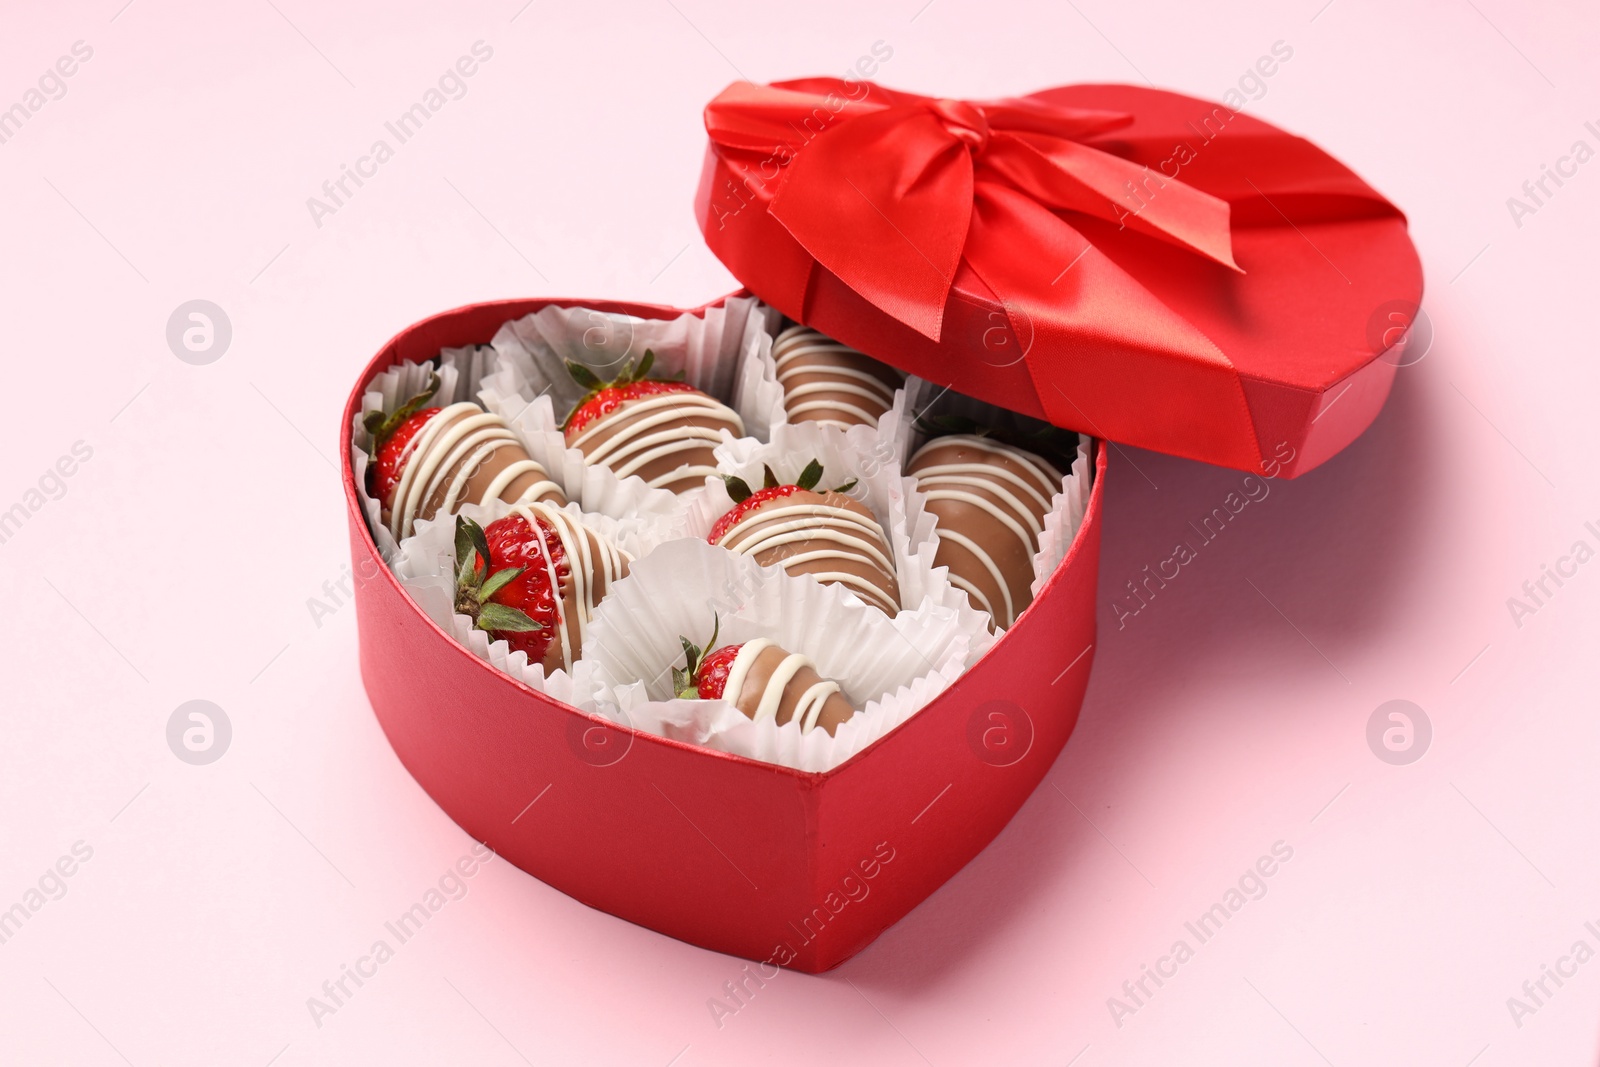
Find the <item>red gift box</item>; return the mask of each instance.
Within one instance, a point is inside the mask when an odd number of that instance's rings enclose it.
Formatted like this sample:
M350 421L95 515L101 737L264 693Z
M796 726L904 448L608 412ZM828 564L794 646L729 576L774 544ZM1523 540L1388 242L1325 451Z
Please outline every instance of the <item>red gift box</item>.
M857 83L812 80L776 90L736 86L707 109L713 144L697 206L709 244L756 294L791 316L902 368L992 402L1094 434L1115 425L1117 439L1285 475L1309 469L1361 432L1381 405L1394 369L1363 335L1373 309L1420 299L1420 272L1400 215L1349 172L1307 143L1235 114L1195 161L1134 219L1106 218L1106 182L1156 157L1199 101L1132 87L1078 86L988 105L926 100ZM934 891L994 838L1046 774L1074 727L1091 668L1105 451L1098 448L1091 501L1069 552L1024 614L983 659L906 723L836 769L811 774L662 738L591 717L529 688L463 648L416 606L380 558L354 486L350 435L369 381L395 362L430 360L443 348L487 343L502 324L553 303L658 319L682 310L612 301L526 300L479 304L444 313L401 331L365 368L344 411L342 442L364 683L383 730L409 772L459 825L519 867L586 904L697 945L814 974L847 960ZM851 192L907 238L912 253L949 267L902 287L870 266L883 226L820 236L809 213L830 200L841 228L864 217ZM993 244L1010 236L1024 252L1051 244L1074 255L1071 286L1040 286L1041 271L1005 273ZM1039 209L991 169L1018 145L1060 168L1062 175L1020 172L1023 191L1076 200ZM964 211L975 220L964 246L927 221ZM1324 255L1337 256L1348 286L1325 285L1313 276ZM772 134L799 115L798 129L782 161ZM1173 411L1190 388L1210 406ZM1239 192L1238 167L1259 196ZM770 155L780 177L760 173ZM733 188L737 208L717 200Z

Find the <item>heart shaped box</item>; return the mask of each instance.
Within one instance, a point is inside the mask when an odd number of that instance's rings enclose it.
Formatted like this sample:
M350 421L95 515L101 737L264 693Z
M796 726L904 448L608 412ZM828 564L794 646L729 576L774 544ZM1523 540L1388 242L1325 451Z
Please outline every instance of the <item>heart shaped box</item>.
M380 557L356 498L350 436L368 382L395 362L434 358L442 348L487 343L503 323L555 303L656 319L682 315L683 309L609 301L525 300L470 305L420 322L393 338L368 365L345 407L342 446L364 686L390 743L411 775L464 830L525 871L586 904L696 945L816 974L843 962L913 908L987 845L1037 786L1075 726L1091 666L1105 457L1100 450L1090 503L1071 550L1028 611L986 657L908 722L854 758L826 773L806 773L614 726L533 691L463 648L416 606Z
M533 691L460 646L412 601L381 559L358 502L351 460L352 427L369 381L396 361L433 359L442 348L488 343L502 324L553 303L657 319L683 314L683 309L604 300L514 300L470 305L421 321L398 334L367 364L344 409L341 437L363 680L380 724L408 772L464 830L531 875L593 907L695 945L816 974L858 952L956 873L997 835L1049 770L1076 723L1093 660L1096 586L1107 453L1097 440L1091 501L1067 556L1016 623L959 681L892 733L826 774L801 772L612 725ZM1244 279L1208 277L1201 298L1182 292L1194 274L1142 237L1115 252L1126 269L1148 268L1177 286L1171 296L1243 355L1248 434L1289 444L1265 473L1292 477L1323 461L1361 432L1383 404L1396 366L1361 333L1372 310L1391 304L1417 311L1421 272L1399 212L1338 224L1304 221L1359 276L1331 289L1306 275L1326 266L1308 237L1299 249L1244 197L1239 241L1273 265ZM798 319L908 370L1026 414L1044 413L1033 384L1013 363L971 358L1006 307L964 268L950 290L944 339L937 343L893 321L819 266L793 254L798 245L763 213L747 211L738 227L716 226L712 202L734 175L714 144L696 205L709 244L756 295ZM1139 116L1114 147L1133 159L1150 155L1202 101L1134 87L1078 86L1027 98L1133 110ZM1165 438L1159 425L1133 442L1248 468L1259 464ZM802 267L801 300L749 258L766 246L793 283ZM1237 114L1229 134L1248 147L1278 130ZM1290 148L1331 163L1351 188L1366 186L1307 142L1289 137ZM1269 352L1278 334L1293 343Z

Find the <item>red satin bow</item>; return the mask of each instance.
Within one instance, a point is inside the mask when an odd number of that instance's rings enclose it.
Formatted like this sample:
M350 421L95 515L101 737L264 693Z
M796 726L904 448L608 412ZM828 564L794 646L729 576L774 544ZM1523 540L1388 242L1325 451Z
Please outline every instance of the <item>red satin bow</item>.
M1174 179L1148 178L1150 169L1080 142L1132 122L1124 113L1057 108L1024 99L972 102L929 98L876 87L862 100L735 82L706 108L707 131L719 145L747 153L788 154L798 134L812 138L786 165L769 210L814 258L878 307L933 340L939 340L944 304L963 254L981 277L1004 276L1019 249L992 246L972 221L986 210L1025 210L1014 194L1046 210L1027 221L1046 230L1065 225L1049 211L1082 212L1176 244L1233 269L1228 203ZM1071 262L1029 264L1048 282ZM1143 182L1148 198L1141 209L1129 193Z
M1095 245L1070 220L1078 214L1161 240L1234 272L1230 200L1255 214L1257 223L1280 225L1277 214L1259 218L1263 185L1314 215L1342 218L1395 210L1327 156L1308 164L1305 143L1284 133L1233 151L1239 163L1211 169L1216 196L1147 165L1084 142L1133 123L1125 113L1054 106L1033 98L970 102L936 99L835 79L809 79L770 87L735 82L705 108L705 125L721 159L744 177L747 190L813 259L876 307L935 342L940 341L947 299L960 273L969 270L994 294L1027 350L1028 371L1051 421L1122 440L1148 440L1148 425L1167 423L1187 454L1205 453L1193 441L1210 437L1219 461L1249 467L1260 453L1237 372L1217 344ZM1098 222L1091 229L1103 241L1116 239Z

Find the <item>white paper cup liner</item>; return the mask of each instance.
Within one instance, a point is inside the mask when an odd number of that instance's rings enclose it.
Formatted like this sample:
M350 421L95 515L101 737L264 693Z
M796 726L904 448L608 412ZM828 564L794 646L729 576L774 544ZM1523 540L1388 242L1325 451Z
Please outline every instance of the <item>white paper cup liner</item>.
M584 658L598 672L600 704L613 703L635 728L809 772L835 767L905 721L959 677L971 657L969 634L957 610L931 602L891 619L841 588L796 578L702 541L682 540L664 544L634 566L599 606L591 624ZM820 728L802 734L798 723L753 722L728 701L676 700L672 687L672 668L685 665L680 636L700 646L710 638L715 619L718 629L717 647L765 637L790 652L807 655L823 677L837 682L858 711L830 737Z
M1030 590L1035 597L1064 559L1074 540L1087 509L1091 485L1090 441L1081 435L1078 449L1070 469L1064 478L1061 492L1053 498L1051 509L1044 518L1044 530L1040 539L1040 548L1034 559L1034 578Z
M440 384L428 405L441 407L471 399L483 375L495 368L496 354L484 345L441 350L437 367L431 362L404 361L389 367L374 378L364 394L362 408L354 420L352 443L352 466L359 501L382 559L392 559L397 549L395 540L381 521L381 503L368 493L366 474L369 464L368 449L372 439L364 424L365 415L371 411L392 412L426 387L431 374L438 372Z

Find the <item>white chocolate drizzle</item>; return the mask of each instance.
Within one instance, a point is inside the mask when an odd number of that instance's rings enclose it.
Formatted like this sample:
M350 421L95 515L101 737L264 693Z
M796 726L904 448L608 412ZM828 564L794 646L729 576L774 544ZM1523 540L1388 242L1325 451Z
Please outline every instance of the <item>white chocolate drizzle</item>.
M471 402L462 402L446 406L435 415L408 441L399 458L402 474L394 495L389 527L396 540L410 535L421 510L453 468L457 473L448 486L438 514L451 514L464 502L460 496L474 473L497 449L510 445L521 450L521 443L500 415L486 412ZM522 494L516 502L535 500L550 492L561 494L561 489L534 460L525 458L508 465L494 480L477 504L495 499L520 476L534 472L540 478Z
M1042 516L1049 511L1053 495L1060 491L1062 475L1044 459L982 437L964 434L934 438L914 454L908 466L928 502L950 500L977 508L995 520L1019 540L1028 558L1037 553L1043 528ZM951 571L949 580L992 616L999 627L1011 627L1020 611L1012 598L1010 584L988 548L944 523L936 526L937 536L961 546L974 556L999 588L1002 603L996 604L969 579ZM1008 459L1030 474L1026 477L999 462L956 461L916 468L917 461L930 452L942 448L962 448Z
M733 551L754 557L770 550L783 550L790 545L806 545L805 550L785 553L777 562L787 571L793 566L818 561L854 562L878 574L877 582L841 568L806 572L821 582L842 584L892 617L900 609L890 584L896 571L880 526L875 520L843 506L827 503L778 503L751 511L725 531L719 543Z
M812 358L821 355L835 355L865 360L869 357L810 328L798 325L789 327L778 335L772 349L778 381L785 394L785 410L790 419L815 411L847 412L863 425L874 425L893 404L894 388L867 370L835 365L833 360ZM851 420L834 417L811 420L822 424L849 428ZM805 374L825 376L823 380L791 385L792 379ZM808 399L819 394L835 394L830 397Z
M775 721L785 692L792 680L803 668L816 666L809 658L796 653L785 653L785 657L770 674L751 717L754 722ZM723 692L724 698L736 704L746 681L757 660L766 649L775 647L772 641L759 638L747 642L739 649L729 669ZM834 681L822 680L808 687L798 699L791 721L798 722L802 733L809 733L815 726L829 697L841 691L841 687Z
M522 516L532 528L553 597L557 616L563 669L570 671L585 642L596 603L595 589L607 589L624 575L633 557L580 524L565 511L545 503L521 503L510 512ZM543 521L560 540L568 564L575 618L569 618L565 610L565 595L558 570L539 521Z
M590 422L568 445L584 452L585 463L607 465L619 478L634 475L656 461L683 452L707 449L721 443L723 426L737 437L744 434L743 422L735 411L704 393L683 391L650 395L629 400L615 410ZM717 472L714 465L687 462L646 480L652 488L660 488L684 478L701 478ZM615 426L614 431L591 451L584 446Z

